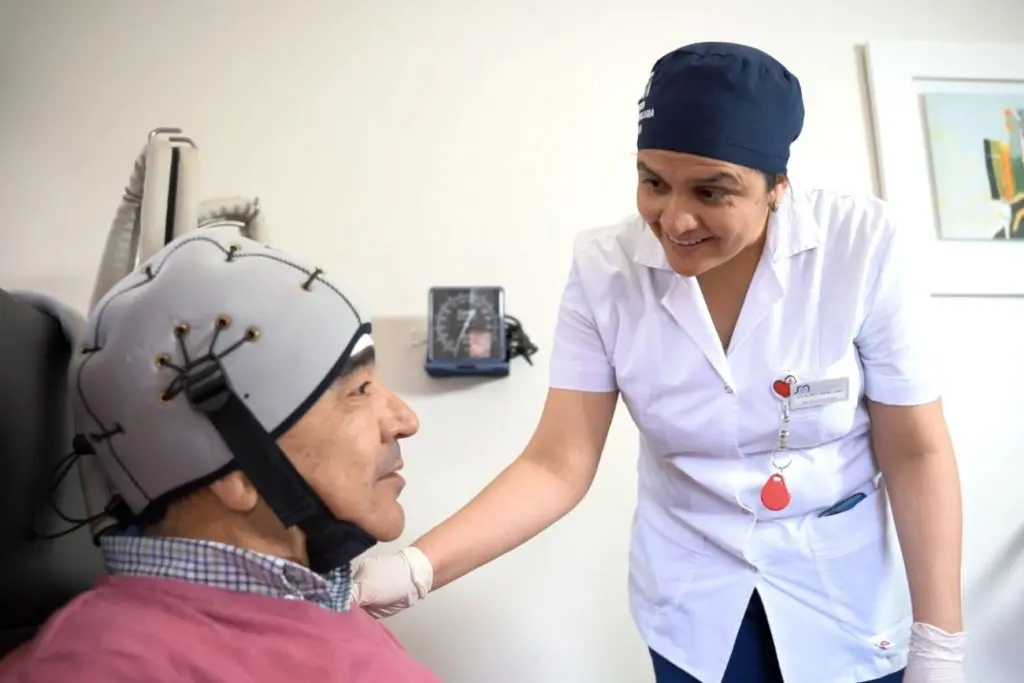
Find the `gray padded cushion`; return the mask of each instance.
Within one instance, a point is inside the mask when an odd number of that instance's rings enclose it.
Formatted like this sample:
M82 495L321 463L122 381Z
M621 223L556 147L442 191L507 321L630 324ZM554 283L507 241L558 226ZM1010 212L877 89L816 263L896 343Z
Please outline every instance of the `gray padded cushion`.
M41 533L56 533L70 525L59 518L49 504L50 476L59 460L69 452L73 431L67 397L68 366L72 348L56 319L0 289L0 657L30 636L53 612L77 594L88 588L103 570L102 557L86 528L56 540L29 542L26 531L31 523ZM85 517L77 470L72 468L54 498L61 510L71 518Z

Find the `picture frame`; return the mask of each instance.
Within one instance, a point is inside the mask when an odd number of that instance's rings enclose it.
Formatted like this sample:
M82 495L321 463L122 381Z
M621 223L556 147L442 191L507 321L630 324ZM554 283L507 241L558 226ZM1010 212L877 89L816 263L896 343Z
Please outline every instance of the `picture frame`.
M1024 43L970 43L868 42L864 54L880 194L887 201L900 228L911 232L923 258L915 265L921 268L933 296L1024 296L1024 162L1021 157L1024 144Z

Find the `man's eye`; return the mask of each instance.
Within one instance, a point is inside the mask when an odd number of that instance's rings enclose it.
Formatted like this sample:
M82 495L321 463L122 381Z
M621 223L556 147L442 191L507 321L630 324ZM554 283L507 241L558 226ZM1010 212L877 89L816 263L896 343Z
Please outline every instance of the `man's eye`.
M655 190L659 190L663 188L663 184L661 180L656 178L642 178L642 183L650 187Z
M353 389L352 395L367 395L369 392L369 388L372 383L369 381L365 381L358 386L354 391Z

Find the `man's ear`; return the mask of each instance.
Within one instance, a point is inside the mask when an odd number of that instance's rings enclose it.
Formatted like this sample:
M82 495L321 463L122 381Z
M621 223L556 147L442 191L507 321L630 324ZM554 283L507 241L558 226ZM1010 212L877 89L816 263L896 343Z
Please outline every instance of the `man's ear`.
M239 513L249 513L257 506L260 497L255 487L247 477L240 471L236 470L215 481L208 486L210 491L226 508Z

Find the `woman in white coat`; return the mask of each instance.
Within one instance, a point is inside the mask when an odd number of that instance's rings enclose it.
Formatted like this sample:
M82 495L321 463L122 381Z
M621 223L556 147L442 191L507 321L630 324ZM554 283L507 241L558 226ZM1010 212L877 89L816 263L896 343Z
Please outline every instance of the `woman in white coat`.
M804 110L799 81L777 61L754 48L726 43L702 43L679 48L656 62L639 107L637 218L578 236L552 351L549 395L534 436L520 457L468 505L403 552L364 560L356 570L354 595L371 613L386 617L533 537L579 504L595 475L619 395L641 432L638 508L631 536L630 609L651 654L658 683L929 683L963 681L960 584L961 508L958 474L936 383L938 368L927 356L936 343L926 320L927 295L907 276L911 255L881 200L790 188L786 174L790 146L803 128ZM903 562L885 534L889 498ZM912 606L898 599L905 569Z

